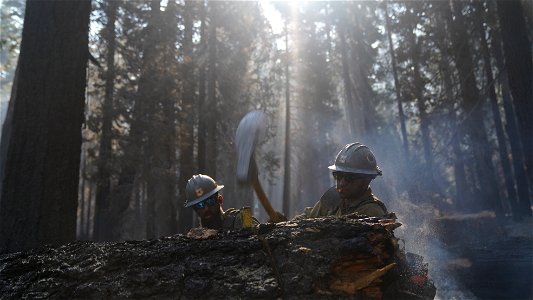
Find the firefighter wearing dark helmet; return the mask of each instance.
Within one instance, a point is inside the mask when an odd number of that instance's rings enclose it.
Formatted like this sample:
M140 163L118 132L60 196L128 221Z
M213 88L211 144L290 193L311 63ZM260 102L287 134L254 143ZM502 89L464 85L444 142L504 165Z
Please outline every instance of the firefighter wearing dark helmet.
M240 229L246 227L251 227L258 224L257 220L242 210L231 208L224 211L222 208L223 197L218 193L225 185L218 185L210 176L199 174L191 176L186 186L186 198L185 207L190 207L192 206L199 218L201 227L218 230L222 229L227 230Z
M370 182L375 178L383 173L377 165L375 157L371 150L367 146L360 143L352 143L344 146L337 155L334 164L328 167L332 172L336 185L327 190L317 203L312 207L305 208L304 214L298 216L295 218L313 218L327 216L339 216L354 213L370 216L379 217L389 214L384 204L371 193Z

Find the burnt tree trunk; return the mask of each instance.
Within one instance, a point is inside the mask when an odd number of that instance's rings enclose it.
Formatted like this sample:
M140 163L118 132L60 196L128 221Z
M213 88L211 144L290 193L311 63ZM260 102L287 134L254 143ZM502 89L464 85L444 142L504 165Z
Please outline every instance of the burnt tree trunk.
M177 235L157 240L99 244L87 242L77 242L56 248L44 248L12 255L0 256L0 293L7 297L30 297L35 296L65 298L99 298L118 297L122 298L231 299L337 299L341 298L360 299L433 299L435 292L432 282L427 277L427 266L420 256L401 252L392 230L400 225L391 219L369 218L359 219L353 215L341 218L321 218L274 224L263 224L253 229L246 229L239 231L219 232L197 228L186 235Z
M89 0L78 1L27 1L18 68L17 84L13 88L17 95L10 100L14 102L8 148L4 170L0 208L0 252L10 252L35 247L44 243L59 244L74 240L76 236L76 213L78 194L80 156L82 139L81 128L84 118L85 89L86 83L86 67L88 56L88 35L91 4Z

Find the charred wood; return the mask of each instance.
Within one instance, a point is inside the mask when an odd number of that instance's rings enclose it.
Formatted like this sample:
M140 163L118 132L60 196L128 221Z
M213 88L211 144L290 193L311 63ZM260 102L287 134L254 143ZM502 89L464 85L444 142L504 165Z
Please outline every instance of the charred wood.
M46 247L0 256L0 295L9 298L45 297L62 298L155 297L189 299L249 298L272 299L335 299L347 297L353 299L433 299L436 290L427 276L427 266L418 255L403 253L392 231L401 225L393 219L371 218L350 215L342 218L323 218L284 222L276 224L261 224L257 228L238 231L218 232L213 230L195 229L185 235L181 234L154 240L131 241L110 243L76 242L57 247Z

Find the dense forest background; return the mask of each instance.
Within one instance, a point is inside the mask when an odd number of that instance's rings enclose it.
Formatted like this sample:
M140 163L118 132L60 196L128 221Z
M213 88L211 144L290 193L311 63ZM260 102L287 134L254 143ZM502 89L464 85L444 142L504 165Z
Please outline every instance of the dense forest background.
M250 187L238 186L235 177L236 159L234 136L239 120L250 110L261 109L270 117L267 139L257 150L260 178L274 207L290 218L313 204L334 183L327 167L344 144L359 141L371 147L384 174L372 183L374 193L397 215L407 231L423 230L432 219L448 215L488 212L502 222L531 220L533 184L533 134L532 1L366 1L332 2L152 1L24 1L1 0L0 103L3 123L0 153L0 252L29 248L44 243L59 243L76 239L102 241L151 238L180 233L196 225L193 210L183 208L185 183L194 173L208 174L224 185L224 208L250 206L261 221L267 220Z

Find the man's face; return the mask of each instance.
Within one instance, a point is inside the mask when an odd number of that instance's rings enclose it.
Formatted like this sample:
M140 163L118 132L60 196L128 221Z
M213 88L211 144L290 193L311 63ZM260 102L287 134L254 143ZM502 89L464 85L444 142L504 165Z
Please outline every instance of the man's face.
M218 193L194 205L193 207L200 219L201 226L212 229L220 229L222 226L222 211L221 206L217 198Z
M357 198L363 195L368 189L369 185L372 180L370 176L366 176L361 174L348 173L342 172L333 172L333 175L336 181L336 188L338 193L340 194L341 198Z

